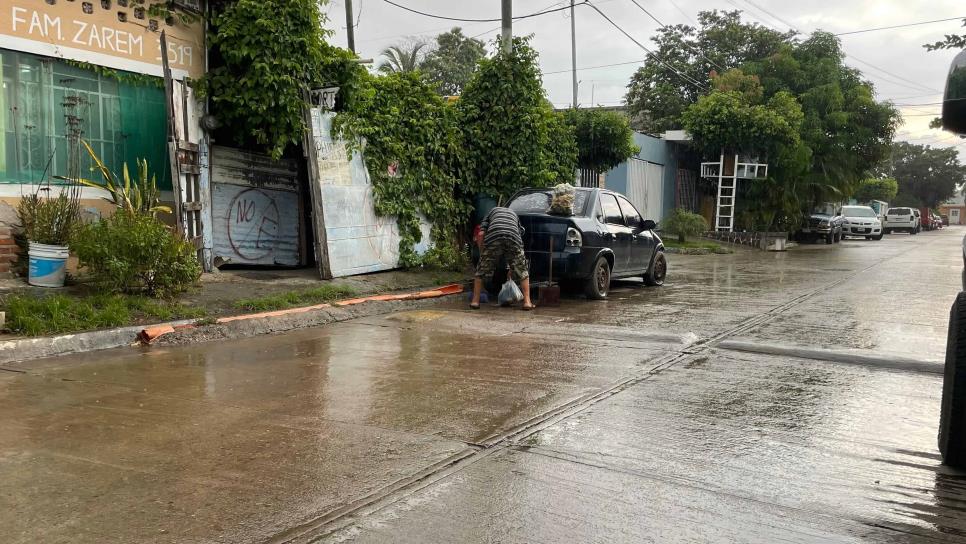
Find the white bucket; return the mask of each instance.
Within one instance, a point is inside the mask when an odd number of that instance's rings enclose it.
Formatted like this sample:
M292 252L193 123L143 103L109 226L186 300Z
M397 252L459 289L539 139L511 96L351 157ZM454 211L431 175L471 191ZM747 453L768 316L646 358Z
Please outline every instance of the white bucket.
M68 247L30 242L28 251L29 265L28 283L35 286L46 287L63 287L66 275L66 262L69 256Z

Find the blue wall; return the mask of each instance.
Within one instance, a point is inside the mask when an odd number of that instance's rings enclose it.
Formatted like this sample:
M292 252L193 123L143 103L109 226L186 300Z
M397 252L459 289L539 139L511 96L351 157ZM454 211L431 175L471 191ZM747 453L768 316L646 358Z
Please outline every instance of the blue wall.
M636 158L664 166L663 193L663 215L667 215L673 209L675 201L676 179L678 167L678 161L673 149L677 144L645 134L634 132L634 142L641 149ZM628 173L627 163L625 162L606 173L605 178L606 188L623 194L627 193Z

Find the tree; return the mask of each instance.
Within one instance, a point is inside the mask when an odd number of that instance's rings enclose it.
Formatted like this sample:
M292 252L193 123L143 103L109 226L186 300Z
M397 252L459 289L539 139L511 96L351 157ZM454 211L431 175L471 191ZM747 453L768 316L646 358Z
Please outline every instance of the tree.
M739 11L714 11L698 13L699 28L681 24L663 27L652 40L655 44L654 53L632 77L625 98L634 128L647 133L659 133L669 129L680 128L680 117L685 109L707 91L713 72L721 72L740 67L748 62L765 58L777 52L783 44L787 44L794 33L781 33L753 23L742 23Z
M326 59L328 48L324 39L331 32L323 29L324 17L318 8L319 0L238 0L230 3L217 3L211 14L209 38L213 68L199 82L199 91L209 98L215 115L239 145L254 145L266 148L274 158L280 157L289 145L301 143L305 127L303 119L303 92L316 84L315 78Z
M709 227L705 218L699 214L689 212L681 208L675 208L667 218L662 223L663 230L677 235L677 241L682 244L686 242L688 237L697 235L707 231Z
M514 38L512 50L507 53L501 51L493 58L481 60L478 69L466 86L457 104L462 132L465 161L465 195L485 194L490 196L507 198L518 189L528 186L548 186L556 183L573 181L575 175L576 145L561 145L561 140L568 140L567 127L554 112L544 93L536 53L528 44L528 38Z
M383 73L412 72L418 70L422 62L424 56L423 51L429 44L418 40L412 40L407 42L387 47L380 54L387 59L378 66L378 70Z
M453 96L460 94L470 79L480 59L484 58L486 51L482 41L465 36L458 26L449 31L436 36L436 48L427 54L420 67L421 71L428 80L434 84L440 94Z
M966 34L961 35L945 35L944 39L933 43L924 45L927 50L931 51L943 49L966 49ZM966 27L966 19L963 19L963 26Z
M966 166L960 165L956 148L936 148L897 141L892 147L891 157L884 162L881 169L887 172L898 181L898 194L895 201L904 205L924 206L934 208L955 194L958 187L966 183Z
M853 197L859 202L868 202L875 200L888 202L896 197L898 190L898 183L895 179L889 178L869 178L861 181Z
M596 109L570 109L565 111L564 118L575 132L579 167L597 172L607 171L639 152L639 148L633 143L633 133L625 116L616 112Z

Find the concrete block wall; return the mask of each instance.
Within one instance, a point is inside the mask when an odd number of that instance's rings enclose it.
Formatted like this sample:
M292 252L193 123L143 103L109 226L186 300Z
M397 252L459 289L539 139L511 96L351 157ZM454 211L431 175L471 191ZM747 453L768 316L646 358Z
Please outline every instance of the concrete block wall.
M16 211L13 206L8 203L0 201L0 278L8 278L12 277L12 269L18 257L19 248L14 241L14 230L18 224Z

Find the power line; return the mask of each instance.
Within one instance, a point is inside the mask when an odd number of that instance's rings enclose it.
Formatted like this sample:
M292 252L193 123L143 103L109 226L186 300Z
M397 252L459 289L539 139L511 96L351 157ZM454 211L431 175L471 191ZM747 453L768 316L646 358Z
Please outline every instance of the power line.
M687 75L679 71L637 40L616 23L602 11L593 4L588 1L590 0L586 0L582 3L593 9L599 14L615 28L633 42L639 47L646 52L655 60L673 72L684 80L696 86L701 90L708 89L701 83Z
M666 29L667 25L665 24L654 15L635 0L629 0L652 19L659 24L662 29ZM706 56L701 52L692 48L687 44L682 42L683 46L693 53L695 53L702 58L718 69L724 71L722 67Z
M857 34L882 30L901 28L923 25L957 20L966 19L966 16L916 22L882 27L878 27L858 30L836 33L833 35L838 36Z
M476 18L461 18L444 16L421 11L413 9L390 0L383 0L384 2L404 10L427 17L445 20L463 22L502 22L501 18L482 19ZM520 20L569 9L569 4L567 6L540 11L524 15L511 17L514 20ZM589 3L588 0L585 0L575 5L583 5Z
M783 24L789 27L789 29L797 33L798 32L796 26L788 22L782 18L778 16L772 12L759 5L752 0L742 0L746 3L769 15Z
M686 12L673 0L668 0L687 20L697 26L697 22Z
M640 59L637 60L615 63L599 65L580 67L577 68L578 71L626 65L635 64L639 64L647 61L647 59ZM542 72L542 75L551 75L565 73L570 73L572 69L568 68L566 69Z
M872 68L897 80L912 84L922 90L942 92L936 89L922 85L915 81L903 77L886 70L861 59L851 54L846 52L846 55L855 61ZM901 85L903 84L901 83L892 82ZM902 85L908 87L908 85Z

